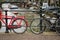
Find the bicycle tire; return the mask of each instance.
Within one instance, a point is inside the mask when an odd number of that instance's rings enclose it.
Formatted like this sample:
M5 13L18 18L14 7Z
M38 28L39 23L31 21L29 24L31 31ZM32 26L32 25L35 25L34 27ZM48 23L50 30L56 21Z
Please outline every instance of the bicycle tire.
M45 24L43 24L43 21L45 22L45 20L42 20L42 24L43 26L42 26L42 30L40 30L40 25L38 25L39 23L38 22L40 22L40 19L39 18L33 19L33 21L31 22L31 24L30 24L30 29L32 33L34 33L34 34L40 34L40 33L43 33L46 28L46 26L45 25L46 25L46 23ZM38 29L36 29L37 27L39 27ZM35 27L32 29L32 27ZM36 32L36 30L38 31ZM38 21L39 20L39 21ZM33 26L32 26L33 25ZM45 27L44 26L45 26ZM36 28L35 28L36 27Z
M60 20L59 18L56 22L56 32L60 37ZM58 26L59 26L59 27L58 28Z
M56 34L60 36L60 31L56 30Z
M23 34L27 29L27 25L25 20L24 19L19 19L21 18L17 19L12 22L12 26L13 26L17 27L12 29L14 33L19 34ZM14 26L14 22L18 21L16 20L20 21L21 20L25 23L23 23L24 25L21 24L19 28L18 25L15 24ZM24 28L25 28L25 29L24 30Z

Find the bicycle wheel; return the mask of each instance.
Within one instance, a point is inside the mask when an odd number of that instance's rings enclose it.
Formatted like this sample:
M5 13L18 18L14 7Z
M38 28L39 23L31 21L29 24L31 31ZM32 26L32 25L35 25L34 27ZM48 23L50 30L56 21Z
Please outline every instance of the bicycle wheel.
M40 26L40 20L41 19L37 18L33 20L30 25L30 30L31 28L32 33L37 34L39 34L43 32L46 28L47 24L45 23L48 23L44 20L42 20L42 29Z
M60 37L60 20L59 18L56 22L56 32Z
M56 29L56 33L60 36L60 29Z
M18 34L21 34L25 32L27 28L27 25L25 20L23 19L17 19L12 22L12 26L14 27L13 29L13 33L14 32Z

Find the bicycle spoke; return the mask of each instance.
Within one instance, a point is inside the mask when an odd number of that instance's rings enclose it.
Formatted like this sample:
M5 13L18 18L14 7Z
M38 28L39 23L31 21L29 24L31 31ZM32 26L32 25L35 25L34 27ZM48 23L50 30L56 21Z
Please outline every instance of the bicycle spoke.
M27 27L26 26L26 22L22 19L16 19L13 23L12 25L16 27L16 28L13 29L14 32L19 34L20 33L24 33L25 32ZM17 25L17 23L18 23L18 24Z

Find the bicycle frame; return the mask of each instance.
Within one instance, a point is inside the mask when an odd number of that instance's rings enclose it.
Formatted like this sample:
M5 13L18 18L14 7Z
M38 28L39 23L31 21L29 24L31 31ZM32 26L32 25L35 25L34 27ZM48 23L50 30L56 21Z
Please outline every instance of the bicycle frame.
M9 29L15 28L12 26L12 22L17 19L19 19L17 18L21 19L25 20L26 22L27 27L28 26L28 22L24 19L26 18L23 16L18 16L13 18L13 16L8 16L2 15L2 12L0 10L0 21L4 23L5 25L6 23L3 19L10 19L9 25L7 22L7 26ZM17 21L18 26L22 26L21 25L22 20L21 20L19 24Z

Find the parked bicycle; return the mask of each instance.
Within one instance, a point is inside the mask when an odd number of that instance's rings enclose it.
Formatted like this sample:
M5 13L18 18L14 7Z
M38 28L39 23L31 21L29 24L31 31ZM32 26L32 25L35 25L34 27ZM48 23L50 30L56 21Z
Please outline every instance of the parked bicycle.
M43 10L41 15L43 16L42 17L34 19L33 20L31 24L30 23L31 26L30 27L31 31L35 34L39 34L44 32L46 28L56 30L57 33L60 34L60 13L59 15L60 12L58 12L59 10L59 8L53 8L49 9L44 11L45 10ZM46 18L45 15L42 14L46 14L44 13L47 11L48 12L52 12L54 16L55 15L57 17L53 17L51 18L52 17Z
M4 22L2 23L6 24L6 20L5 22L4 19L10 19L9 25L7 22L7 26L10 31L12 28L13 32L18 33L24 33L25 32L28 25L26 20L23 20L26 18L23 16L19 16L15 17L13 16L9 16L3 15L1 9L0 12L0 22Z

